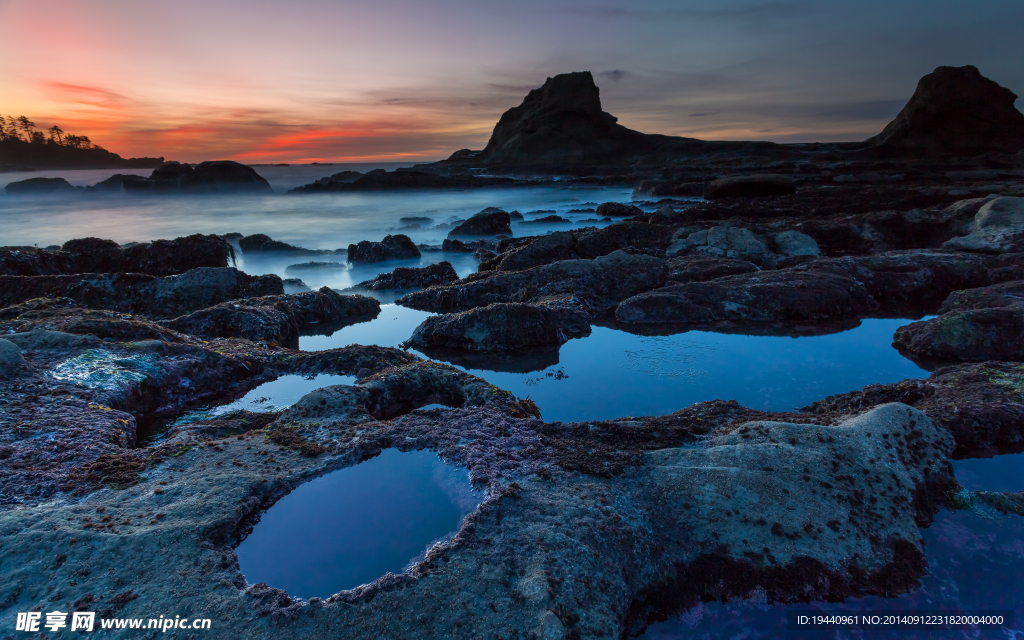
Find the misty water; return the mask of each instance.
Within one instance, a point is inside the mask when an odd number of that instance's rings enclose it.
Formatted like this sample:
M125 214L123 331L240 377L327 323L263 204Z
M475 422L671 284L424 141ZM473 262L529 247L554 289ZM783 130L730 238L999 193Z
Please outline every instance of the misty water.
M829 395L928 374L891 347L892 333L905 319L866 319L853 328L830 334L795 338L691 331L672 335L639 335L596 325L588 335L551 350L529 351L501 356L415 352L451 364L538 403L546 420L590 420L668 413L702 400L723 399L764 410L792 410ZM203 233L262 233L300 247L334 250L362 240L378 240L398 230L419 243L440 244L450 227L399 230L401 217L430 217L433 225L464 219L490 205L521 212L529 219L557 213L574 221L571 225L513 225L513 236L534 235L583 226L599 226L591 209L603 201L630 201L628 188L556 185L484 189L285 195L286 190L346 169L365 171L382 165L338 165L318 167L258 167L276 190L272 195L168 196L81 193L63 197L12 197L0 194L0 245L58 245L74 237L99 236L123 243ZM441 461L396 462L413 454L384 453L381 457L305 484L274 506L238 550L249 582L263 581L299 596L325 595L375 579L385 571L398 571L435 539L454 531L468 506L425 480ZM1024 602L1019 573L1024 564L1019 521L943 512L925 532L929 570L922 589L896 599L859 598L840 605L816 604L822 610L934 608L1001 608L1002 601ZM425 251L421 259L352 267L344 256L239 255L238 267L249 273L301 278L308 287L344 289L397 266L419 266L448 259L462 277L477 270L472 255ZM702 606L650 629L647 637L776 637L783 634L785 609L752 599ZM429 313L393 305L397 293L373 293L383 304L379 317L326 335L302 336L299 348L313 352L353 344L400 345ZM256 388L232 404L198 409L189 419L221 415L237 409L265 411L283 408L317 387L355 382L352 376L284 377ZM970 489L1018 490L1022 455L954 463L958 479ZM410 483L434 493L393 503L394 512L364 513L370 490L387 493ZM0 182L59 175L78 185L92 185L118 171L59 171L0 175ZM286 551L310 555L278 560L280 535L310 535L309 543ZM358 543L366 554L334 549L341 541ZM294 269L309 261L336 262L324 269ZM301 533L287 528L301 522ZM365 500L348 501L351 492ZM1003 596L992 585L1008 588Z
M324 597L371 582L387 572L400 573L407 565L421 559L430 546L444 542L457 530L463 517L475 509L484 494L472 488L467 470L446 463L431 451L403 452L389 448L371 460L326 474L302 485L268 509L236 549L242 573L250 584L262 582L302 598Z

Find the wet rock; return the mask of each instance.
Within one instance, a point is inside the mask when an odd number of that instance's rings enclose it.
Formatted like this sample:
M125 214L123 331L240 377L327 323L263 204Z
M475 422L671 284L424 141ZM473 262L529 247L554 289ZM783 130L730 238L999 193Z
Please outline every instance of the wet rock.
M43 276L0 276L0 308L12 306L37 298L68 298L80 305L95 309L113 309L157 317L170 318L240 297L283 294L283 286L279 277L274 275L253 277L232 268L198 268L180 275L161 278L140 274L121 273Z
M371 395L360 387L344 385L335 385L322 388L305 395L282 414L281 420L285 422L318 420L327 419L355 422L368 422L373 420L366 410Z
M668 261L669 272L668 277L668 284L684 284L688 282L702 282L728 276L755 272L759 270L757 266L750 262L743 260L728 258L710 258L695 256L683 256L673 258Z
M111 240L90 237L86 238L76 239L65 242L61 249L65 253L72 255L74 259L76 271L82 273L115 273L126 271L124 252L119 244Z
M0 377L12 377L21 373L25 369L27 365L17 344L7 339L0 339Z
M786 256L810 256L819 257L820 251L817 243L811 236L794 230L775 233L772 237L779 253Z
M666 250L665 256L670 258L681 255L695 255L708 257L736 258L759 263L764 261L768 254L768 250L763 240L747 229L726 225L720 225L715 227L691 233L684 238L676 239Z
M972 155L992 151L1014 152L1024 148L1024 115L1013 106L1017 96L1009 90L982 76L977 68L969 65L961 67L942 66L921 78L911 99L896 118L878 135L866 140L865 144L885 155L910 156Z
M501 210L495 210L485 209L457 226L449 232L448 237L473 235L490 236L501 234L512 235L510 224L511 219L508 213Z
M440 311L456 311L495 303L528 302L566 295L579 297L595 308L607 308L617 302L637 293L657 287L664 283L667 271L665 261L651 256L629 254L623 251L617 251L591 260L565 260L517 272L485 272L451 285L437 286L403 296L397 303L415 308Z
M495 253L488 249L482 248L476 250L473 255L475 259L481 262L488 261L496 257Z
M955 291L947 297L940 308L939 313L943 314L955 311L1020 306L1024 306L1024 281L1015 280L983 287Z
M497 388L486 381L447 365L429 361L418 361L413 363L383 370L356 382L369 393L368 411L376 417L386 419L406 413L418 407L430 404L442 404L452 407L493 407L516 417L538 416L535 406L530 403L523 404L511 393Z
M819 322L836 319L851 314L866 314L878 306L861 283L847 276L823 272L802 272L790 270L758 272L720 278L706 282L690 282L686 284L669 286L639 294L624 301L615 310L615 320L629 324L704 324L720 322Z
M668 245L672 231L671 227L634 222L621 222L602 228L551 233L547 235L521 239L513 246L506 247L493 268L498 271L518 271L567 259L593 259L619 250L641 247L654 254Z
M420 268L399 267L390 272L381 274L370 280L359 283L355 287L370 290L384 290L414 288L420 288L456 282L459 278L450 262L444 261Z
M558 224L571 223L572 220L556 215L543 216L545 217L529 220L524 220L522 224Z
M309 286L304 283L305 282L298 278L287 278L282 281L285 294L299 293L309 291L311 290Z
M254 341L266 341L294 349L298 348L299 330L298 323L289 306L281 301L272 305L255 305L232 303L225 303L188 314L165 322L166 326L179 332L207 337L239 338Z
M70 350L98 345L101 341L93 335L80 335L44 329L33 329L29 331L9 334L4 337L25 351L36 350Z
M176 162L168 162L155 169L148 178L126 176L121 183L125 191L176 192L194 192L203 193L226 192L242 192L269 193L273 191L268 182L250 167L233 161L206 161L193 166Z
M125 180L140 179L144 177L136 174L114 174L114 175L86 189L88 191L113 192L119 192L123 191L123 184Z
M597 207L596 212L599 217L631 217L643 215L643 211L638 207L622 203L610 202L606 202Z
M471 253L476 250L472 248L460 240L447 238L442 242L442 251L448 252L467 253Z
M28 312L61 308L75 308L79 305L69 298L35 298L19 304L8 307L0 308L0 320L7 320L16 318Z
M464 174L441 175L436 173L400 168L392 172L381 170L374 170L355 180L344 182L330 180L326 182L318 181L290 190L289 193L377 191L399 189L446 189L479 188L515 184L517 179L502 177L481 177Z
M507 351L523 348L563 344L570 338L589 331L590 319L589 313L570 305L539 305L516 303L496 303L483 307L479 307L463 312L429 317L419 325L405 345L417 347L437 347L478 351Z
M74 193L78 190L63 178L49 178L37 177L8 183L5 190L9 195L48 194L65 194Z
M381 242L361 241L357 244L350 244L348 248L348 254L347 261L352 262L363 262L370 263L391 260L398 260L416 258L421 256L420 251L408 236L400 234L386 236Z
M893 402L902 402L925 412L936 424L952 434L956 444L955 457L986 457L1000 453L1019 452L1024 440L1024 364L1002 362L986 362L978 364L970 363L938 368L925 380L910 379L895 383L869 385L858 391L826 397L801 410L810 414L858 413L878 405Z
M943 248L990 253L1004 253L1024 250L1024 198L1007 196L992 199L982 205L975 215L974 226L970 234L964 237L951 239L943 244Z
M51 344L61 344L61 340L70 333L79 336L89 336L97 340L121 342L147 340L180 341L183 337L161 326L140 318L113 311L72 308L53 308L24 313L11 321L4 323L5 328L19 332L30 332L42 326L62 333L48 336ZM71 346L72 343L64 342L62 346Z
M167 276L181 274L193 269L204 267L214 268L227 267L235 258L233 247L226 241L214 235L195 234L190 236L177 238L173 240L158 240L148 243L142 243L123 249L125 270L159 276Z
M1024 306L953 311L929 320L911 323L896 330L893 339L894 345L918 357L941 361L970 361L977 362L989 360L1017 361L1024 359Z
M244 298L237 302L259 306L272 306L282 301L289 307L297 320L300 331L305 333L321 325L339 326L365 320L380 314L380 305L378 301L367 296L357 295L342 295L325 286L316 291L303 292L291 294Z
M792 178L786 176L769 174L756 174L744 176L735 176L717 179L709 184L705 190L704 197L709 200L738 197L747 198L771 197L796 193L796 188Z
M347 270L350 266L345 262L330 262L312 261L310 262L290 265L286 268L286 272L324 271L339 270Z
M238 245L243 253L277 252L284 253L293 253L303 255L328 255L337 253L340 251L322 250L312 250L294 246L286 243L274 240L264 234L252 234L238 239Z
M374 317L380 312L379 302L366 296L340 295L326 286L317 291L290 294L243 298L191 313L166 322L166 326L183 333L212 337L239 338L255 341L265 340L291 348L298 348L299 335L315 331L324 326L337 328Z
M75 262L73 256L62 251L51 251L34 249L14 249L8 250L0 249L0 274L28 276L68 273L73 271Z

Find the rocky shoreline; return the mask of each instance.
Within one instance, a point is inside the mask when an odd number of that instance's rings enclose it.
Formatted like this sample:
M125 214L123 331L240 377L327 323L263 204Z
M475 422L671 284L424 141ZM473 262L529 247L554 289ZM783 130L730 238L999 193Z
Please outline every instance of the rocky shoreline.
M664 201L652 212L628 203L601 203L595 214L622 219L609 225L510 238L510 213L489 207L451 232L488 238L478 246L451 239L441 251L478 250L479 271L460 279L450 264L397 269L360 284L364 290L411 289L397 304L438 312L415 329L407 345L473 355L551 349L601 323L637 332L707 330L801 336L872 317L934 317L898 329L893 345L935 371L926 379L872 385L789 412L763 412L718 398L667 414L596 421L546 422L538 405L457 368L394 348L358 344L316 353L298 350L298 337L365 320L381 311L376 299L324 289L287 294L278 275L251 276L230 266L236 240L244 251L306 252L263 236L194 236L127 247L95 238L72 240L58 249L0 248L0 524L0 617L27 610L87 610L134 618L179 608L214 620L212 637L310 637L598 638L635 636L650 624L701 602L759 595L769 602L837 601L867 595L891 597L915 589L928 567L921 532L941 509L986 509L1003 517L1024 516L1024 494L966 491L955 480L951 460L1024 450L1024 316L1024 156L1001 149L924 164L905 161L897 181L892 156L922 135L909 115L877 141L876 157L837 167L827 156L801 168L805 181L779 175L777 161L742 147L720 165L744 168L703 202ZM406 572L325 597L305 600L244 578L233 550L262 512L304 482L387 450L431 450L463 468L487 496L449 541L434 546ZM264 382L289 375L353 375L355 383L317 389L283 411L234 413L178 424L157 445L138 446L140 421L179 417L192 407L231 401ZM523 160L531 148L510 127L537 114L524 106L501 122L486 152L497 163ZM350 244L346 260L364 262L421 256L407 235ZM644 147L650 144L607 118L598 105L596 137ZM691 178L668 171L651 189L686 190ZM563 140L561 164L580 151ZM481 161L467 151L448 164Z

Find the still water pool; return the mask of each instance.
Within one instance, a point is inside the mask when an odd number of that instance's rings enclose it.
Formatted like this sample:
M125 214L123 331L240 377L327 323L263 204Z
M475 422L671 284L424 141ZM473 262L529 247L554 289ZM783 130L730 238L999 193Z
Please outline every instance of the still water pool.
M446 463L430 451L401 452L390 448L369 461L330 473L304 484L269 508L236 550L242 571L249 583L263 582L299 597L323 597L370 582L388 572L397 573L424 554L432 544L444 541L457 530L463 517L475 509L484 495L471 487L467 470Z

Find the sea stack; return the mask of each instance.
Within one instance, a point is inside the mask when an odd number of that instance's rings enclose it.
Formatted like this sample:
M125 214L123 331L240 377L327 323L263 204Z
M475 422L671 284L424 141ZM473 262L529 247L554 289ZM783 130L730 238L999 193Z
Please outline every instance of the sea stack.
M940 66L920 80L913 96L896 118L879 134L867 140L866 144L885 155L899 156L952 155L973 155L992 151L1015 152L1024 148L1024 115L1013 106L1017 96L1010 90L985 77L973 66L954 67Z
M663 141L661 136L650 136L617 124L617 118L602 110L599 92L590 71L561 74L548 78L542 87L530 91L521 104L506 111L499 120L486 147L473 160L490 164L536 165L540 166L592 164L617 161L648 153Z

